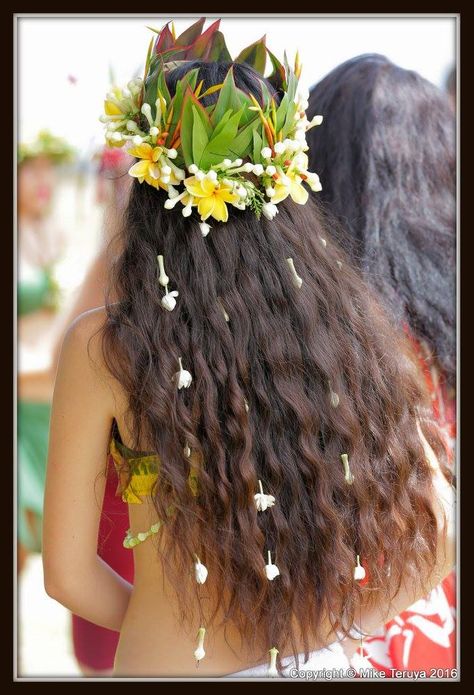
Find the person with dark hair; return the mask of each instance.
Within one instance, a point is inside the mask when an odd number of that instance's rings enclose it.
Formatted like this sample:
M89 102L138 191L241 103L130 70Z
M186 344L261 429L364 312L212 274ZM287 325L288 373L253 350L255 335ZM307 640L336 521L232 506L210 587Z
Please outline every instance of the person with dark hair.
M113 673L118 676L289 676L320 668L345 668L364 636L440 582L454 564L453 491L445 464L446 454L407 340L388 320L342 251L317 239L328 234L306 187L319 188L319 178L308 169L305 133L311 125L305 114L305 96L298 92L299 64L283 66L269 51L274 73L263 78L267 48L260 40L231 60L217 21L202 34L203 18L176 38L166 25L149 48L144 78L106 96L106 139L137 158L128 173L135 179L120 234L122 251L113 270L112 297L105 308L86 313L72 324L63 346L55 389L47 479L43 560L46 592L76 613L121 633ZM133 589L97 557L96 542L99 517L95 488L107 450L111 451L120 477L120 493L129 506L131 525L123 544L134 552L135 573Z
M413 344L431 394L434 414L447 439L449 448L453 449L455 432L456 330L456 204L455 127L453 114L445 94L415 72L400 68L379 54L360 55L341 64L310 90L308 117L323 115L323 126L311 131L308 138L310 166L318 168L323 189L319 195L328 216L334 220L333 235L378 294L394 324L403 326ZM455 665L454 578L452 574L422 605L418 604L387 626L385 633L365 642L369 654L376 666L421 669L432 666L450 667Z

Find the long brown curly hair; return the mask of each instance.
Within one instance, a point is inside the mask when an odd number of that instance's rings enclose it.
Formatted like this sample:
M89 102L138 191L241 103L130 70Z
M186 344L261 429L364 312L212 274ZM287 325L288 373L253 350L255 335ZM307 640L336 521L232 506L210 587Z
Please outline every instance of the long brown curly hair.
M303 207L284 200L274 221L258 220L252 211L231 211L227 224L213 223L211 233L203 239L197 215L185 219L178 208L164 211L165 193L135 181L121 231L122 250L113 272L112 285L117 301L107 303L107 319L103 332L103 351L107 366L128 395L130 426L136 449L153 448L160 460L159 478L152 497L158 516L167 521L159 556L178 595L182 619L191 619L197 605L206 628L222 614L262 656L273 645L294 650L301 639L308 653L315 635L325 640L320 628L329 616L333 628L345 632L353 623L360 600L390 602L407 573L419 578L427 577L436 562L437 525L431 501L431 474L417 430L417 418L439 458L444 450L430 416L430 407L403 334L392 327L368 289L333 242L313 199ZM159 305L163 294L157 280L157 254L163 254L171 288L180 290L175 310L168 312ZM196 553L210 570L205 588L186 578ZM254 501L259 479L277 501L270 511L258 514ZM180 356L194 377L190 388L178 390L174 379ZM362 557L371 578L365 589L354 581L356 554ZM264 571L268 549L281 574L275 581L267 581ZM202 63L199 69L206 88L215 81L214 68ZM294 287L287 259L291 257L304 284ZM346 483L341 457L347 453L354 481ZM198 494L187 482L197 469ZM234 65L237 84L244 69ZM192 449L192 458L185 456L186 443Z

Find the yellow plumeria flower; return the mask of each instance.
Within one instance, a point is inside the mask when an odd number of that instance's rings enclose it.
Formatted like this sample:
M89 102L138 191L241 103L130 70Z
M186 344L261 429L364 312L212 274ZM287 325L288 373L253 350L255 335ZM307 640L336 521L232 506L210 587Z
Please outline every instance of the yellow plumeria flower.
M143 143L129 150L128 149L128 154L141 160L133 165L128 172L131 176L148 182L148 178L154 181L160 178L160 167L157 163L163 151L161 147L153 147L147 143Z
M277 181L273 184L274 194L271 199L271 203L276 204L284 200L289 194L295 203L302 205L307 202L309 195L308 191L303 186L301 177L289 169L285 175L279 176Z
M200 180L193 176L184 181L187 190L193 197L197 199L197 206L203 222L211 216L218 221L225 222L228 220L228 211L226 203L234 203L239 201L239 196L233 192L231 185L222 183L222 181L212 180L206 177Z
M104 100L104 111L106 115L120 115L124 112L113 102L108 99ZM123 96L120 88L115 87L110 90L112 95L120 102Z

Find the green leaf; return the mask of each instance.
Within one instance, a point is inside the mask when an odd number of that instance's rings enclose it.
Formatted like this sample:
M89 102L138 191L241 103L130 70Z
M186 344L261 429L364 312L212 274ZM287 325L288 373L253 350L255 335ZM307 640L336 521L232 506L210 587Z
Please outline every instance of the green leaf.
M199 118L209 141L212 134L212 127L208 115L205 110L196 98L188 85L183 101L181 121L181 145L186 166L188 166L192 163L199 163L194 159L193 144L194 118Z
M213 43L208 55L207 60L210 62L232 62L232 58L227 48L224 36L221 31L217 31L214 35Z
M202 168L206 169L214 164L218 164L228 157L229 153L233 151L232 146L238 132L238 127L242 114L241 110L229 118L222 129L217 135L213 134L202 155L199 164Z
M261 163L261 151L263 148L263 144L262 139L257 129L252 130L253 144L253 155L252 159L254 164Z
M273 67L273 71L267 79L270 83L277 91L281 90L286 91L286 76L285 69L280 62L271 51L267 47L267 52L270 58Z
M235 101L235 90L236 88L232 68L230 68L225 78L217 101L214 108L212 117L212 121L215 127L228 109L231 109L232 111L236 110L231 106Z
M224 115L215 128L213 133L213 137L217 137L223 129L229 120L233 113L231 109L229 109Z
M231 151L238 157L244 158L246 156L250 155L250 145L252 141L253 134L259 126L260 122L259 116L256 116L252 121L239 130L238 134L233 139L231 146Z
M235 60L236 63L245 63L251 66L256 71L263 75L265 71L267 53L265 45L265 36L259 40L245 48L241 52Z
M200 115L198 114L194 104L192 107L193 119L192 142L192 146L193 160L195 163L200 162L204 151L209 141L207 133Z

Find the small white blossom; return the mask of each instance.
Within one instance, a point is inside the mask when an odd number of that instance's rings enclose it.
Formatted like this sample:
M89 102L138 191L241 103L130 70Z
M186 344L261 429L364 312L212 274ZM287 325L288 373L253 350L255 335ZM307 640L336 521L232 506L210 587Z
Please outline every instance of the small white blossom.
M257 176L261 176L263 173L264 169L262 165L261 164L257 164L253 166L253 173Z
M243 166L243 171L246 173L251 173L253 170L254 172L254 165L250 162L246 162Z
M191 174L195 174L198 172L198 168L196 164L195 165L194 163L189 165L188 169Z
M271 220L275 217L278 212L278 208L275 204L268 202L270 203L265 203L262 208L262 212L265 217L269 220Z
M358 581L363 580L366 576L366 572L364 568L360 563L360 558L358 554L357 557L357 564L355 568L354 569L354 580Z
M272 152L270 148L269 147L265 147L261 150L261 154L262 158L266 159L270 159L272 154Z
M179 296L179 292L174 290L165 294L161 300L161 304L166 310L171 311L176 307L176 301L175 297Z
M167 150L167 155L169 159L175 159L177 156L177 150L173 148Z
M260 492L254 495L255 504L258 511L264 511L268 508L274 506L275 502L275 497L271 495L263 494L263 487L261 482L259 479L259 486Z
M197 558L194 566L195 572L195 577L198 584L204 584L206 580L208 575L208 571L204 564L200 562L199 558Z
M150 135L154 137L158 135L159 133L159 129L155 126L154 126L150 128Z
M139 145L143 142L143 138L139 135L135 135L132 140L133 144L135 145Z
M266 168L265 173L270 176L273 176L276 172L276 167L273 165L268 165Z
M272 198L275 194L275 189L271 188L273 187L268 187L266 190L266 194L268 198Z
M285 151L285 147L283 143L281 142L277 142L276 144L275 142L274 149L275 153L280 154L281 154Z
M192 207L190 203L188 203L184 208L183 206L182 213L183 217L189 217L192 213Z
M211 227L208 223L204 222L201 222L200 225L199 224L202 234L202 236L205 237L207 236L211 228Z
M179 360L179 364L180 370L175 375L175 379L177 382L177 386L179 390L182 388L187 388L191 385L192 381L192 377L191 373L183 368L182 363L182 359L180 356Z
M205 651L203 646L206 630L204 627L200 627L198 631L198 646L194 652L194 656L197 662L201 661L205 656Z
M268 551L268 562L265 566L265 572L268 580L273 581L276 577L280 575L280 572L277 566L271 562L271 553L272 552Z
M273 647L269 650L270 656L270 664L267 673L268 677L278 677L278 673L276 665L276 659L279 652L275 647Z

